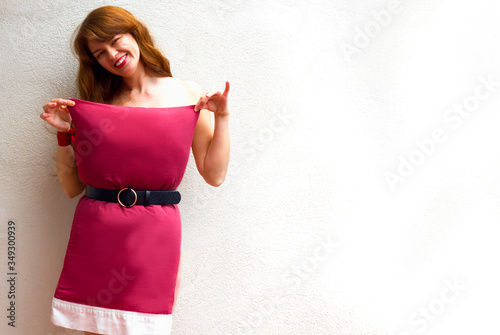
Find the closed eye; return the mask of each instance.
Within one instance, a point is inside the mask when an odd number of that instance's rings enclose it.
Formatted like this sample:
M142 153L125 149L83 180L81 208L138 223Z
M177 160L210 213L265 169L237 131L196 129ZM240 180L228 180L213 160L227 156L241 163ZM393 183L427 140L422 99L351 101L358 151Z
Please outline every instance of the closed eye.
M119 37L115 38L112 42L112 46L113 45L121 38ZM99 58L104 52L105 51L101 51L96 57L97 58Z

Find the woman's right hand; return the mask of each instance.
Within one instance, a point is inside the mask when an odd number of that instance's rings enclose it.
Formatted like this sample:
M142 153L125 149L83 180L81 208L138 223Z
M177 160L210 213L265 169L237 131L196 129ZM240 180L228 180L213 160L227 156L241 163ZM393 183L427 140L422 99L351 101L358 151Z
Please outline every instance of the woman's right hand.
M48 103L43 106L44 112L40 114L40 118L48 123L61 132L68 132L70 128L71 122L71 117L67 108L67 106L74 106L75 102L71 100L59 99L53 99Z

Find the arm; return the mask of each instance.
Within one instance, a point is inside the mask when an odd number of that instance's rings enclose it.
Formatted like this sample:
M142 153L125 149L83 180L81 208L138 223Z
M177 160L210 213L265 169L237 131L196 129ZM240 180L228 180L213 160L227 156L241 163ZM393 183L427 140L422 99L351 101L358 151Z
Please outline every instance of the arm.
M229 127L229 111L227 107L227 94L229 90L229 84L227 81L224 93L217 92L205 95L201 88L195 86L195 91L199 99L195 107L195 111L199 111L200 115L196 126L192 144L193 154L199 172L206 182L211 185L216 187L221 185L225 179L228 170L230 150ZM214 112L214 127L212 127L210 112Z
M58 145L56 157L56 166L59 182L64 193L70 198L72 198L78 195L84 190L85 186L80 179L77 171L74 150L71 145L60 146ZM74 106L76 103L70 100L58 99L54 99L42 107L44 112L39 116L45 121L61 132L65 132L69 130L71 122L71 118L66 107L67 105Z
M75 155L73 147L71 145L63 146L58 145L56 157L56 165L58 178L61 188L67 197L73 198L80 194L85 189L85 185L83 183L80 179L76 166Z

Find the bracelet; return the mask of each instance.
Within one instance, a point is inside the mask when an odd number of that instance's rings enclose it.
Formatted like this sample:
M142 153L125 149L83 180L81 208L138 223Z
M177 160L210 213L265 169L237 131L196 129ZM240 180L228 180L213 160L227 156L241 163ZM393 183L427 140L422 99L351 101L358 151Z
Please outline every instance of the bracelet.
M57 135L58 145L61 146L66 146L71 144L72 141L74 144L74 128L70 128L68 132L59 132L58 130Z

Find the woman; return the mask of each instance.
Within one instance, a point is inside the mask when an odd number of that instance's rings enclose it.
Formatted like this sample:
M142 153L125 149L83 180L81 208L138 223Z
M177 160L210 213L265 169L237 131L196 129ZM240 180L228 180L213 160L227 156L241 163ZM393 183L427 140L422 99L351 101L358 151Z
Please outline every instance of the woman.
M229 159L229 113L227 102L230 83L226 82L224 92L206 93L194 82L172 78L169 62L155 47L146 27L127 11L116 6L105 6L90 12L78 29L74 42L74 48L79 60L78 85L82 100L53 99L43 107L44 112L39 116L58 130L58 145L56 158L58 177L62 190L71 199L86 190L77 207L79 218L95 208L108 208L126 215L120 219L118 229L125 227L132 212L146 209L157 216L178 215L175 205L122 208L115 204L89 198L89 186L83 182L77 166L75 148L69 135L73 120L70 111L80 106L89 106L87 100L96 104L90 106L104 111L126 105L136 112L135 107L146 107L145 112L151 109L189 113L189 106L198 115L190 145L199 172L206 182L213 186L220 186L226 177ZM179 286L180 266L180 249L177 253L176 243L165 245L160 260L131 274L127 271L137 268L130 266L125 270L111 269L114 277L108 280L109 287L99 286L101 290L97 294L111 291L114 305L101 303L88 297L85 302L75 299L55 299L62 305L53 306L53 323L68 328L84 330L86 334L144 334L170 334L171 322L164 317L171 317ZM158 292L157 300L165 299L167 309L145 312L140 309L116 307L122 295L126 296L145 277L154 275L155 267L162 265L163 257L168 257L176 267L163 277L174 276L175 287L170 287L175 294L168 297L161 297L162 291ZM84 277L84 283L95 281L94 264L84 270L72 260L74 253L98 252L101 247L114 249L121 248L120 253L128 252L127 245L118 238L111 239L112 247L99 244L101 234L89 235L86 241L83 237L95 222L99 221L99 229L107 229L108 219L99 217L80 225L76 212L69 243L73 249L67 251L63 270L65 286L75 285L68 278L70 271L78 272L79 277ZM95 266L102 270L113 258L109 253L104 257L95 257ZM178 229L166 232L165 238L181 239ZM153 246L142 247L134 243L134 248L145 248L137 251L147 253ZM131 223L131 229L142 229L137 220ZM214 129L211 121L210 112L214 113ZM62 292L62 276L57 288ZM133 278L133 285L127 283L126 278ZM111 231L110 236L118 236L119 232ZM172 218L172 225L181 223ZM149 229L145 234L157 234ZM156 224L159 219L148 219ZM156 257L147 254L147 259ZM73 294L69 288L67 295ZM127 239L134 238L132 233ZM76 311L82 314L70 314Z

